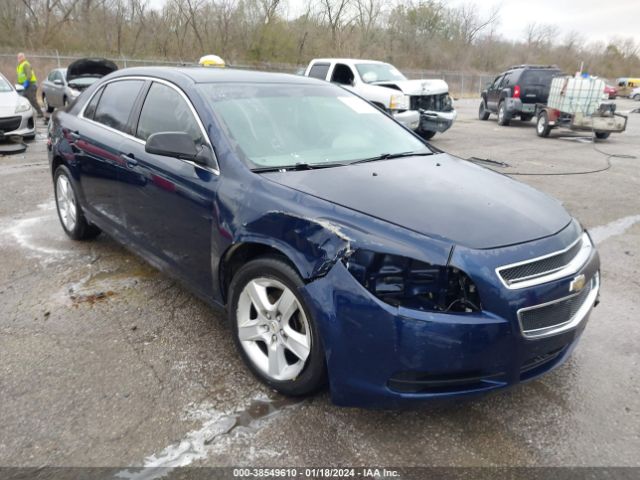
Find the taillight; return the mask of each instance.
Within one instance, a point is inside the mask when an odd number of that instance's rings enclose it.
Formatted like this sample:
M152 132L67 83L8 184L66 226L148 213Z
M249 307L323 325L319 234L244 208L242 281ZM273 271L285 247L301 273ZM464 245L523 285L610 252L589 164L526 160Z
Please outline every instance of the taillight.
M520 98L521 90L519 85L516 85L514 88L513 94L513 98Z

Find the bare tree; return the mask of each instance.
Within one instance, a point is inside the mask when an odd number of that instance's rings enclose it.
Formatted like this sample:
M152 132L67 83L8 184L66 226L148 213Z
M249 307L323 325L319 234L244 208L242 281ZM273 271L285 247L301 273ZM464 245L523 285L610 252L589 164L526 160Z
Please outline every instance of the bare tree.
M325 20L330 28L332 44L335 46L339 47L339 36L342 29L353 21L350 10L354 0L320 0L320 8Z

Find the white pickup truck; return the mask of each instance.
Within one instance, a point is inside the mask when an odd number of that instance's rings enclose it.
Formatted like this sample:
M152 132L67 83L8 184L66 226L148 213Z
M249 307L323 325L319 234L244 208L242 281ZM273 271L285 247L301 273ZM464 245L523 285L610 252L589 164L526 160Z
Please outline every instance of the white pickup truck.
M409 80L393 66L387 63L371 60L326 58L311 60L304 73L307 76L337 83L353 91L373 104L388 112L398 121L426 139L432 138L436 132L444 132L452 125L457 115L448 92L448 84L441 79L419 80Z

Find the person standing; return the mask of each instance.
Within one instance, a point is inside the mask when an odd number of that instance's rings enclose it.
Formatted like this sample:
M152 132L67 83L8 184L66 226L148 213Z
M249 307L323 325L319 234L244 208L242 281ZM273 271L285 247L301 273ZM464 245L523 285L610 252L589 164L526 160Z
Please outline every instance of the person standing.
M26 59L24 53L20 52L17 56L18 65L16 70L17 74L17 83L21 84L24 88L24 94L36 111L38 117L43 117L43 114L37 100L37 78L30 64Z

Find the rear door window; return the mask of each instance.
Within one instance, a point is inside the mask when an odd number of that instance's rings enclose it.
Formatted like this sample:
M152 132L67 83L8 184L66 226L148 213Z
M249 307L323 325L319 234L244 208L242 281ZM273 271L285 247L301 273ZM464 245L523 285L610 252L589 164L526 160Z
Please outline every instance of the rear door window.
M510 72L506 74L505 74L501 87L503 88L512 86L516 83L512 80L517 77L517 73L515 72Z
M308 76L311 77L323 80L326 80L327 75L330 65L329 63L315 63L311 68L309 72Z
M97 122L126 133L129 133L129 119L136 100L144 83L142 80L123 80L110 83L104 88L101 96L98 102L93 119Z
M502 80L504 77L504 75L499 75L501 76L496 77L491 87L491 89L498 89Z
M141 111L136 133L137 137L146 141L151 134L162 132L183 132L188 134L197 145L202 145L204 140L201 130L189 106L185 100L175 89L163 84L154 82L150 88Z

